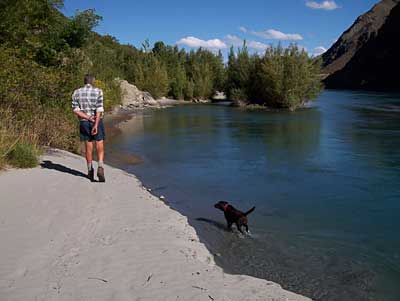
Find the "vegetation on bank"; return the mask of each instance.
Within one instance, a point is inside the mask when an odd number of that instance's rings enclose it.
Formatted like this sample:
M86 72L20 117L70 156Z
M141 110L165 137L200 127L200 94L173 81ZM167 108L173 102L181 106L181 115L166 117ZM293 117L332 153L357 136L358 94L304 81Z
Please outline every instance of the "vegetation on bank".
M217 91L224 91L233 99L270 106L294 109L317 94L320 87L317 78L319 64L313 64L307 54L293 46L287 49L271 48L264 56L250 55L245 45L235 54L232 48L226 67L221 51L217 53L204 49L188 51L156 41L152 48L147 40L141 48L120 44L114 37L100 35L92 31L102 18L92 10L78 12L72 17L66 17L59 10L63 5L63 0L2 0L0 4L0 168L8 162L19 167L33 166L37 160L30 160L39 154L40 146L51 146L73 151L78 151L77 119L71 112L71 92L81 85L84 73L93 73L97 79L96 85L104 90L106 110L120 103L120 90L113 79L121 78L135 84L139 89L148 91L155 97L167 96L178 99L208 99Z
M321 62L313 60L304 50L300 50L296 45L292 45L285 49L280 46L268 48L263 55L250 55L245 43L236 55L233 48L231 48L228 60L226 89L228 98L235 101L239 105L258 105L275 108L282 108L294 110L304 105L304 103L316 97L320 92L322 88L320 77L320 70Z
M82 67L83 57L82 49L92 37L92 28L96 25L100 18L91 11L82 12L71 18L67 18L58 11L63 2L56 0L4 0L0 4L0 168L7 162L18 167L31 167L38 163L39 146L48 145L73 151L77 151L76 128L76 119L71 113L70 99L72 90L78 86L85 71Z

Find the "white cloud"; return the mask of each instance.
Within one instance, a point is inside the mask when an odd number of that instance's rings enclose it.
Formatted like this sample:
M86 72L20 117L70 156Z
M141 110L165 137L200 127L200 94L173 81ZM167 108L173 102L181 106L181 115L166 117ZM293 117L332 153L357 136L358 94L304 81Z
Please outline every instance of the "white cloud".
M287 41L292 40L303 40L303 36L299 34L295 33L284 33L278 30L274 29L270 29L262 31L253 31L243 26L240 26L239 29L241 32L246 33L265 39Z
M244 40L234 35L226 35L224 39L225 43L229 45L241 47L243 44ZM270 46L264 43L256 41L250 40L251 41L246 41L246 43L247 47L252 49L259 50L265 50L269 48Z
M184 45L193 48L197 48L201 47L203 48L216 50L219 49L224 49L228 47L222 40L218 39L203 40L192 36L188 36L188 37L183 38L176 42L176 44L180 45Z
M244 27L240 27L240 30L245 33L249 33L253 35L264 39L277 40L284 41L284 40L288 41L290 40L292 41L303 40L303 38L300 34L294 33L284 33L280 31L273 29L269 29L264 31L260 31L260 32L248 30L248 29Z
M290 34L284 33L280 31L272 29L267 30L262 32L253 32L254 35L267 39L282 40L303 40L303 37L299 34Z
M314 9L330 10L334 10L339 8L341 7L337 5L335 1L324 1L320 2L314 1L307 1L306 4L307 7Z
M318 56L326 52L327 50L326 48L322 46L317 46L319 47L314 48L314 55L317 56Z
M226 49L230 46L241 47L243 44L244 40L234 35L227 35L222 39L218 39L204 40L191 36L183 38L176 42L177 45L182 45L187 46L193 48L198 48L200 47L212 50ZM270 46L264 43L252 40L246 42L247 47L253 49L260 51L264 51L270 47Z
M253 49L260 50L265 50L269 48L270 46L266 44L256 41L249 41L248 43L248 47Z
M232 35L226 35L224 39L227 44L235 46L242 46L243 44L243 40L236 36Z

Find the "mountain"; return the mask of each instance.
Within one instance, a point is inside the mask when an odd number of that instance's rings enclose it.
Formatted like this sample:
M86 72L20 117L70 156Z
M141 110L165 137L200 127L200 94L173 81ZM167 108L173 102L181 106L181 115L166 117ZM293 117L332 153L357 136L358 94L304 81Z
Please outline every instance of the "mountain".
M326 87L331 88L360 89L370 90L391 91L400 91L400 79L399 75L400 67L400 44L398 40L400 36L400 4L397 4L392 10L385 23L380 29L377 34L369 39L353 56L346 66L328 77L325 81Z
M400 1L400 0L383 0L374 6L371 10L357 18L357 19L349 29L345 31L329 50L322 55L323 65L322 71L326 77L344 68L353 57L371 38L375 36L386 21L391 11Z

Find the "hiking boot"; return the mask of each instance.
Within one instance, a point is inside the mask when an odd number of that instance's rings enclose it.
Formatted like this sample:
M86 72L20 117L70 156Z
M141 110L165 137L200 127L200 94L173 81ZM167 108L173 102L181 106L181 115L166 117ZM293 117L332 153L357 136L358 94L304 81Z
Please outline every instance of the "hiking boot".
M97 175L99 180L99 182L105 182L104 169L103 167L98 167Z
M94 182L94 169L93 168L89 171L88 172L88 179L92 182Z

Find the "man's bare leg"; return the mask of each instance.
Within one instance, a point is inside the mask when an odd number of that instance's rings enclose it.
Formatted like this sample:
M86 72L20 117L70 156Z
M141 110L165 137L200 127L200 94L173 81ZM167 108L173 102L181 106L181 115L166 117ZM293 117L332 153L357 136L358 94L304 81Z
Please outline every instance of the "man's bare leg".
M87 163L88 173L88 178L92 181L94 181L94 172L92 163L93 159L93 142L86 141L85 144L85 155Z
M102 140L100 141L96 141L96 147L98 159L99 162L103 162L104 160L104 141Z
M99 179L100 182L105 182L104 169L104 162L103 164L104 158L104 141L102 140L100 141L96 141L96 147L98 159L98 170L97 175Z
M86 159L88 166L88 170L90 165L91 166L92 165L93 157L93 142L85 141L85 153Z

